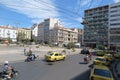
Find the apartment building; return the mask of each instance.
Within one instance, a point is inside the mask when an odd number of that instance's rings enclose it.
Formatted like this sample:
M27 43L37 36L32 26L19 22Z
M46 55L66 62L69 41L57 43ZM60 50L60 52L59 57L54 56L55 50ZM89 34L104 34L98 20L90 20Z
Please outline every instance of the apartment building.
M83 44L83 31L84 33L83 29L78 28L77 31L78 29L78 44L79 42L82 46Z
M10 39L14 42L18 41L15 39L17 38L16 33L17 33L16 29L10 26L0 26L0 39L5 40L6 40Z
M32 40L33 39L36 41L40 40L38 38L40 37L38 37L40 30L38 33L38 28L39 30L38 25L39 24L34 24L31 29L32 33L31 38L32 36Z
M50 31L50 42L53 43L59 44L61 46L65 44L65 45L71 42L77 43L78 41L78 33L77 29L71 29L59 26L56 27L51 30Z
M37 24L32 27L32 38L36 40L41 43L42 42L46 43L50 43L50 30L54 28L55 27L60 25L60 23L59 19L49 18L47 19L44 20L44 21Z
M120 3L114 3L116 4L111 4L109 7L109 15L110 13L109 18L109 46L114 47L119 47L120 49Z
M27 39L31 40L31 29L25 28L16 28L17 32L17 38L20 38L22 40Z
M33 26L32 29L32 37L33 35L35 40L36 38L37 42L41 43L41 42L53 44L59 44L60 46L64 44L66 44L70 42L78 42L78 31L74 29L74 30L67 28L61 26L60 24L60 20L59 19L50 18L46 19L45 18L44 22L42 22Z
M92 47L95 47L99 44L107 46L108 44L108 32L109 22L108 24L109 20L109 13L108 15L109 11L109 6L107 5L103 6L90 9L84 11L84 20L82 24L84 24L84 45Z

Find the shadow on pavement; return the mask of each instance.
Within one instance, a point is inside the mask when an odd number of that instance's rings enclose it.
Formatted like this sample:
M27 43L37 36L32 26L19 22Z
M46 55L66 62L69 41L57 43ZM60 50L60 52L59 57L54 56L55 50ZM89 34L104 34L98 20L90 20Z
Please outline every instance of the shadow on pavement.
M88 65L88 67L93 68L93 64L89 64L91 65Z
M90 69L87 70L81 74L80 74L76 76L69 80L89 80L90 73ZM83 76L84 76L84 77L83 78Z
M79 64L87 64L89 63L83 62L79 62Z

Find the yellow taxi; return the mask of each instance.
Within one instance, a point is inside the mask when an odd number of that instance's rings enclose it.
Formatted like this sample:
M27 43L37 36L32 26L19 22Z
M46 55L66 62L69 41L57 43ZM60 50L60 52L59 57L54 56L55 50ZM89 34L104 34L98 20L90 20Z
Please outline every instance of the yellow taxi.
M110 70L107 66L103 66L93 65L95 66L91 69L90 78L89 76L90 80L114 80L113 76Z
M107 58L101 57L97 57L93 62L94 65L107 65L107 66L111 63L105 59Z
M106 53L102 50L96 50L96 55L101 56L102 56Z
M104 54L103 58L104 56L108 61L113 62L114 60L113 56L111 55L113 54Z
M66 55L63 54L58 52L48 52L45 56L45 60L48 61L52 61L65 60L66 56Z

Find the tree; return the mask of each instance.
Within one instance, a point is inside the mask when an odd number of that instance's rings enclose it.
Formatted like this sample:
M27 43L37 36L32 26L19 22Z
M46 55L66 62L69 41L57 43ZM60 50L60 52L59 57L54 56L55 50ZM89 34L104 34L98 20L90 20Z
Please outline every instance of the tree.
M24 33L18 32L17 39L18 42L23 42L21 41L26 39L25 38L26 34Z
M105 46L101 45L98 45L98 49L103 50L105 50Z
M67 47L68 49L75 48L75 43L71 42L67 44Z

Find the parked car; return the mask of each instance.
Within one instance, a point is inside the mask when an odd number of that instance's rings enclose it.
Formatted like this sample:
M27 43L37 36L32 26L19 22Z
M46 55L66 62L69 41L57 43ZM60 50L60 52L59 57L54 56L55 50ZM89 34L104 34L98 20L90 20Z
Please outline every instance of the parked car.
M110 62L108 61L107 60L105 57L97 57L93 62L94 65L106 65L106 66L110 65Z
M93 54L94 55L96 55L96 50L94 49L89 49L89 52Z
M120 54L116 53L112 56L114 56L114 58L119 58L120 60Z
M90 53L89 50L85 49L82 49L80 53L81 54L89 54Z
M113 62L114 60L114 56L113 58L112 54L104 54L103 58L104 56L108 61Z
M93 65L95 66L91 69L90 78L89 80L114 80L113 76L110 70L107 66L103 66Z
M102 56L106 53L102 50L97 50L96 53L97 56Z
M45 56L45 60L48 61L52 61L65 60L66 56L67 55L57 52L48 52Z

